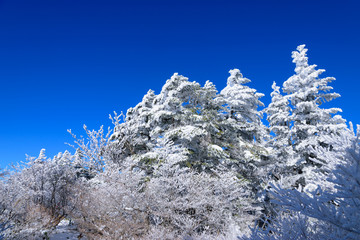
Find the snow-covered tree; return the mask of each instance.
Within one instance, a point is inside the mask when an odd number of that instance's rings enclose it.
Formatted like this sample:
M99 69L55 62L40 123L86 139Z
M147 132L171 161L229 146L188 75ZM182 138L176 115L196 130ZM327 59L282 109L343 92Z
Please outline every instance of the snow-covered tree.
M121 163L126 157L133 156L140 157L153 151L160 138L165 138L186 149L188 153L183 165L198 169L198 171L209 170L220 164L228 164L237 167L242 174L249 172L249 168L255 168L249 162L255 159L259 161L264 152L258 142L254 142L254 137L259 136L261 131L265 129L260 120L260 114L256 106L263 104L257 99L263 96L253 89L240 85L249 81L242 77L238 70L232 70L228 81L228 85L222 92L223 94L217 95L217 90L213 83L207 81L203 87L198 83L191 82L185 77L175 74L165 83L159 95L154 95L154 91L149 91L137 106L129 109L126 115L125 122L118 124L114 132L110 138L112 147L115 151L121 150L114 162ZM231 118L229 113L224 114L224 111L233 111Z
M303 161L312 161L317 163L315 157L310 148L319 144L325 144L322 137L331 134L340 134L345 127L343 119L338 115L332 116L342 110L338 108L325 109L320 107L324 102L333 100L341 95L330 92L333 88L327 84L336 79L332 77L320 78L318 76L326 70L320 69L316 70L316 65L309 65L306 54L307 50L304 45L300 45L292 54L293 61L296 65L295 72L297 73L283 83L283 91L287 93L293 107L291 119L293 123L291 131L293 144L297 152L303 152Z
M326 70L320 69L316 70L316 65L309 65L305 45L300 45L292 54L293 61L296 65L295 74L283 83L283 91L289 95L285 96L291 100L292 112L290 119L292 123L290 133L293 150L299 155L289 158L288 164L293 166L299 177L296 185L306 185L306 178L313 171L313 167L320 167L327 164L327 161L321 161L312 148L319 145L331 147L326 141L326 136L333 134L341 135L346 127L345 122L340 115L333 115L342 110L338 108L325 109L321 107L322 103L336 98L340 96L339 94L330 92L333 88L327 85L336 78L331 77L321 78L318 76Z
M282 153L286 153L288 149L286 148L292 145L290 135L290 108L288 99L282 95L281 95L280 91L280 87L274 82L272 86L273 91L271 94L271 102L267 108L263 111L267 114L267 120L269 124L269 130L273 136L269 142L271 146L278 150L282 151Z
M250 140L256 139L257 141L261 141L263 137L263 128L261 120L262 114L257 108L264 105L259 99L264 96L264 94L256 92L256 90L249 87L243 84L251 82L248 78L243 77L243 76L239 69L233 69L229 71L230 75L227 80L227 86L220 92L220 96L216 100L220 102L226 107L225 112L229 118L235 119L241 127L243 134L243 138Z
M291 122L290 115L290 108L288 99L280 93L280 86L279 88L274 81L272 87L273 91L271 94L271 102L268 107L264 111L267 116L267 120L269 124L270 136L266 146L272 147L272 153L269 160L265 165L269 174L270 179L279 179L281 175L289 172L289 168L293 168L289 164L289 158L294 158L294 153L293 151L290 133L290 126Z

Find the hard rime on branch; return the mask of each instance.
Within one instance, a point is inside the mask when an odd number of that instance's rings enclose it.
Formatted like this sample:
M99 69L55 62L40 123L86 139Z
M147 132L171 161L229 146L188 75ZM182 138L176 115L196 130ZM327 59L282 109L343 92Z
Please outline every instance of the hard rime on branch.
M251 82L237 69L230 69L226 87L219 92L210 80L202 85L176 73L166 81L159 94L149 90L140 103L123 113L110 116L113 126L106 131L101 127L98 131L90 130L84 125L86 138L78 137L69 130L75 140L75 154L66 151L52 158L47 158L43 149L37 158L29 157L26 162L10 171L0 171L0 236L12 239L46 238L46 234L64 218L71 219L80 234L88 239L303 239L357 239L359 235L357 223L359 200L357 190L359 170L358 163L358 139L338 113L341 109L335 108L326 109L323 104L340 96L328 84L335 80L331 77L319 78L324 70L317 70L315 65L309 65L305 45L301 45L292 54L296 73L283 83L282 91L275 81L272 86L271 102L266 108L260 100L263 94L248 86ZM268 125L261 119L265 113Z

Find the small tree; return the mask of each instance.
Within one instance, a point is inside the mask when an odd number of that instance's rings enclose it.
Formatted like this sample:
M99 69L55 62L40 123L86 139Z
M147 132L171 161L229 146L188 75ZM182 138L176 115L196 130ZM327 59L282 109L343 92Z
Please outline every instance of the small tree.
M271 133L273 134L271 139L269 142L272 147L279 151L283 153L287 153L287 147L292 146L290 135L290 111L289 102L287 98L281 95L280 91L280 87L277 86L275 81L272 86L273 91L271 94L271 102L267 108L263 111L267 114L267 120L269 123L269 128Z

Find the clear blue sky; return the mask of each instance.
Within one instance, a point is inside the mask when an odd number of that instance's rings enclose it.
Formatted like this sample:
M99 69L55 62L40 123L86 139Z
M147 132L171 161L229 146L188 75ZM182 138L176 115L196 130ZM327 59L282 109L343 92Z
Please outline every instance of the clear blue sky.
M220 91L225 85L229 69L238 68L253 82L248 85L267 95L262 100L269 104L272 81L280 84L293 74L294 65L291 61L291 52L299 45L305 43L309 49L309 62L327 70L322 76L334 76L337 80L331 85L342 97L325 106L329 107L336 106L343 109L343 118L360 124L360 107L359 103L360 9L359 1L314 1L304 0L300 1L252 0L243 1L181 0L146 1L130 0L125 1L57 0L0 0L0 167L25 160L25 154L37 156L41 148L46 148L49 157L68 148L63 142L73 142L66 130L71 129L79 135L83 134L82 123L98 130L100 125L111 125L107 115L115 110L120 113L137 104L150 87L158 93L165 82L173 73L177 72L203 84L207 80L213 81Z

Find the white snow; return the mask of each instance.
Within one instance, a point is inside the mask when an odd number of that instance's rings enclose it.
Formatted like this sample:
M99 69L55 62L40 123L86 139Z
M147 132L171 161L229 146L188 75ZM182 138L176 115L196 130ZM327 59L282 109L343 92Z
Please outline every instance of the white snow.
M86 240L86 238L81 235L77 230L77 229L76 225L70 223L70 221L66 219L63 219L58 225L48 236L49 236L50 240L80 240L78 239Z

